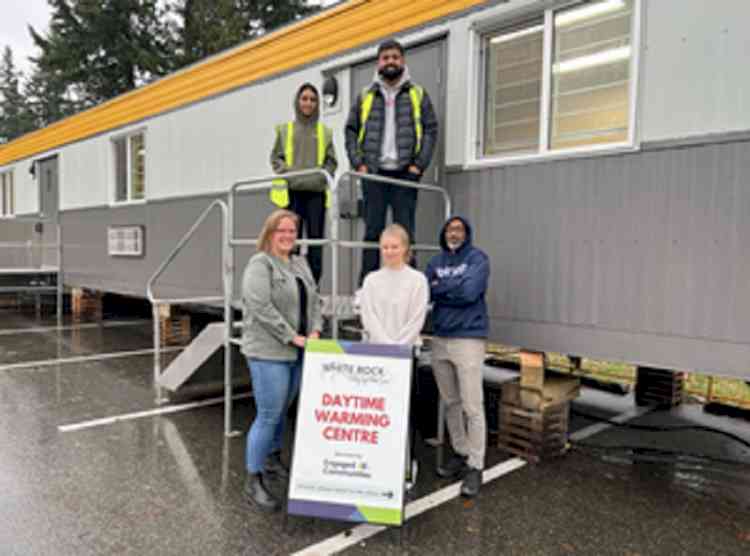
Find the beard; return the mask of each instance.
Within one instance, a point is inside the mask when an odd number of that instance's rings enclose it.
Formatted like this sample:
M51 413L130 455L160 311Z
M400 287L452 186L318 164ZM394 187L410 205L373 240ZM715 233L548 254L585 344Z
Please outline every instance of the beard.
M385 79L391 81L395 80L401 77L404 73L404 69L405 68L390 64L383 67L378 70L379 75Z
M449 249L449 250L454 252L458 250L461 246L464 243L460 241L451 241L447 240L446 243Z

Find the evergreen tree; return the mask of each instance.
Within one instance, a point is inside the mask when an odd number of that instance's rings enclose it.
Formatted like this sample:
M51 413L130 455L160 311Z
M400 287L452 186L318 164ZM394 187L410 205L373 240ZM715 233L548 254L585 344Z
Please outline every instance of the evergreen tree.
M178 0L173 8L181 22L176 31L177 54L174 65L182 67L261 35L284 24L295 21L318 10L320 6L308 6L306 0Z
M183 0L174 7L183 24L177 31L177 37L178 49L175 63L177 67L185 66L236 45L246 38L246 26L236 2L232 0Z
M44 127L56 121L73 114L82 108L72 99L67 86L55 72L37 65L27 82L24 88L27 104L32 116L35 127L39 128Z
M16 69L11 48L6 45L0 63L0 143L8 142L34 129L33 121L21 89L22 73Z
M158 7L157 0L48 0L52 14L49 33L44 36L31 29L33 39L42 52L43 66L40 70L66 84L68 93L73 91L80 106L94 105L130 90L143 83L168 72L170 68L169 37L164 11Z
M238 0L249 24L249 37L255 37L277 28L285 24L299 20L319 10L321 5L308 5L307 0Z

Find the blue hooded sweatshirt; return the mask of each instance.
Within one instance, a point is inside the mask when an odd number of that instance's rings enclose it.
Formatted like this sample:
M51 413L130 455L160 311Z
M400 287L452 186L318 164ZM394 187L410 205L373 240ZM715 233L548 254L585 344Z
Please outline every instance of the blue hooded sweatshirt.
M452 217L444 225L440 234L440 244L443 251L431 259L425 272L430 288L431 300L433 304L432 318L434 334L439 337L476 338L487 338L489 329L487 308L485 298L490 271L489 259L485 253L472 245L472 227L463 217ZM450 251L446 242L445 233L448 224L455 220L461 220L466 230L466 240L455 252Z

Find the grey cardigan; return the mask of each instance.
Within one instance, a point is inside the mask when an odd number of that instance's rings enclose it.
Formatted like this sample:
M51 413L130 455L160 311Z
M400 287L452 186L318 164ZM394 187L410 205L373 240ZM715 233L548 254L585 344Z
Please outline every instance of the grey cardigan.
M244 271L242 286L243 314L242 352L246 357L283 361L292 361L298 358L299 349L290 343L298 333L299 319L299 293L295 278L300 277L305 285L308 299L307 308L308 329L305 335L322 330L322 319L320 299L311 271L304 257L293 255L288 262L264 252L259 252L251 258Z

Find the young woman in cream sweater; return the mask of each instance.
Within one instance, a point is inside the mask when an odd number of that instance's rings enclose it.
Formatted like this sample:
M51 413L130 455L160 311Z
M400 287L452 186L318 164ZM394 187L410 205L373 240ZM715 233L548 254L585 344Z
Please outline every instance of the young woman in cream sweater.
M364 340L371 343L419 345L420 341L419 335L425 321L429 298L429 288L425 275L406 264L410 257L410 242L406 230L398 224L392 224L383 231L380 238L381 268L367 275L363 284L360 300L361 318L364 330Z

